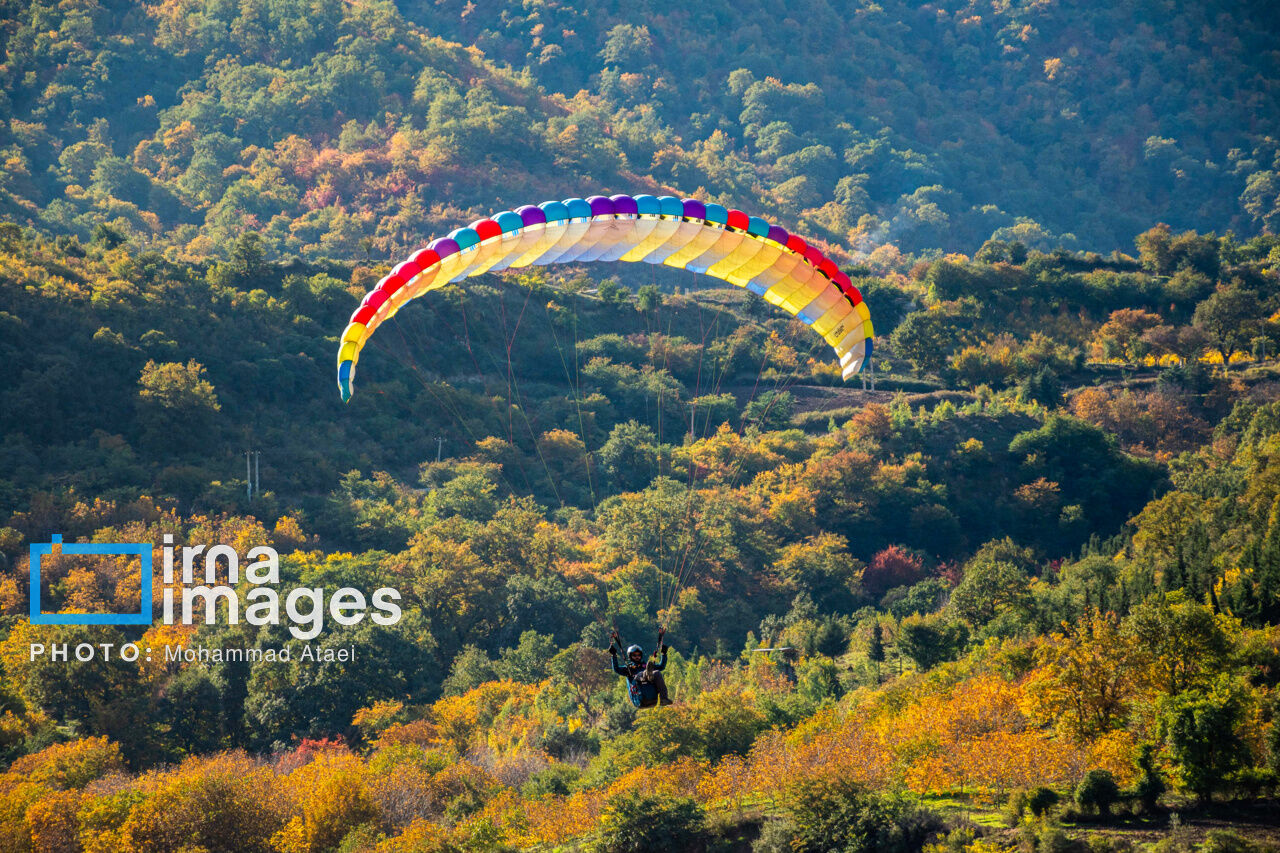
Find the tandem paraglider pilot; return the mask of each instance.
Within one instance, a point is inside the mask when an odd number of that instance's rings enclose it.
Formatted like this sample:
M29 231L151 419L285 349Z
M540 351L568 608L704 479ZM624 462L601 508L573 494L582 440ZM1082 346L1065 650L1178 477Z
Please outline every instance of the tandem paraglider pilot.
M656 664L652 658L646 662L643 650L638 644L627 647L625 660L619 665L618 655L623 642L615 629L611 634L610 652L615 673L627 679L629 697L636 708L647 708L659 705L669 705L673 703L669 697L662 671L666 666L668 647L662 641L666 628L658 630L658 647L655 651L655 656L661 654Z

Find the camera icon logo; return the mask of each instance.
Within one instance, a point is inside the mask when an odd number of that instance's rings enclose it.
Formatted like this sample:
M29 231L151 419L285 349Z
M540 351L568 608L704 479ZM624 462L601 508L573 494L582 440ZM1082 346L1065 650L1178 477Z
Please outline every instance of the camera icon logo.
M30 547L30 623L54 625L149 625L153 623L152 608L152 545L148 543L89 543L85 544L63 543L61 534L53 534L49 543L32 543ZM137 556L141 562L140 604L137 613L43 613L41 601L41 562L43 557L54 554L56 548L67 555Z

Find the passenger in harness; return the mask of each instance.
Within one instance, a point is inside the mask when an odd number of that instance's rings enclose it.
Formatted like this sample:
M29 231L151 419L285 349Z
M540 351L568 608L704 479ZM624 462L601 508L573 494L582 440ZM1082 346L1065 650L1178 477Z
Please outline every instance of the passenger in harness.
M667 662L668 646L661 643L666 629L660 629L658 637L660 657L656 664L651 660L646 663L643 649L635 644L626 649L626 658L623 665L619 664L618 656L622 641L615 630L612 634L610 650L614 672L627 679L629 696L635 707L642 708L673 704L668 694L664 678L661 673Z

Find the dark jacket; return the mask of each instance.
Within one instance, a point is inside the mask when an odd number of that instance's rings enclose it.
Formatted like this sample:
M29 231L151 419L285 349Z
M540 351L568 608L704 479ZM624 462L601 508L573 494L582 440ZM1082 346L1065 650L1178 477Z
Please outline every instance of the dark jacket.
M646 669L646 663L636 666L629 659L625 659L625 665L619 665L617 649L611 648L612 664L615 673L632 681ZM666 652L662 651L658 662L652 666L654 671L661 671L665 667L667 660Z

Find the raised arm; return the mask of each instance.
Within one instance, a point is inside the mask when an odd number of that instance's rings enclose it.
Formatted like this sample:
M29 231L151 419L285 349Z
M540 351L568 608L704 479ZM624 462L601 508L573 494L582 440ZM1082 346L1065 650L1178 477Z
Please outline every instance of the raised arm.
M630 677L630 673L626 668L619 665L617 656L618 652L617 648L611 645L610 650L612 661L612 668L615 673L624 677Z
M618 655L621 645L621 639L616 629L611 632L611 644L609 650L612 661L612 668L615 673L624 677L630 677L630 673L625 667L621 667L618 662Z
M653 666L653 670L660 671L666 667L668 647L663 641L665 634L665 627L659 629L658 636L658 647L660 654L658 663Z

